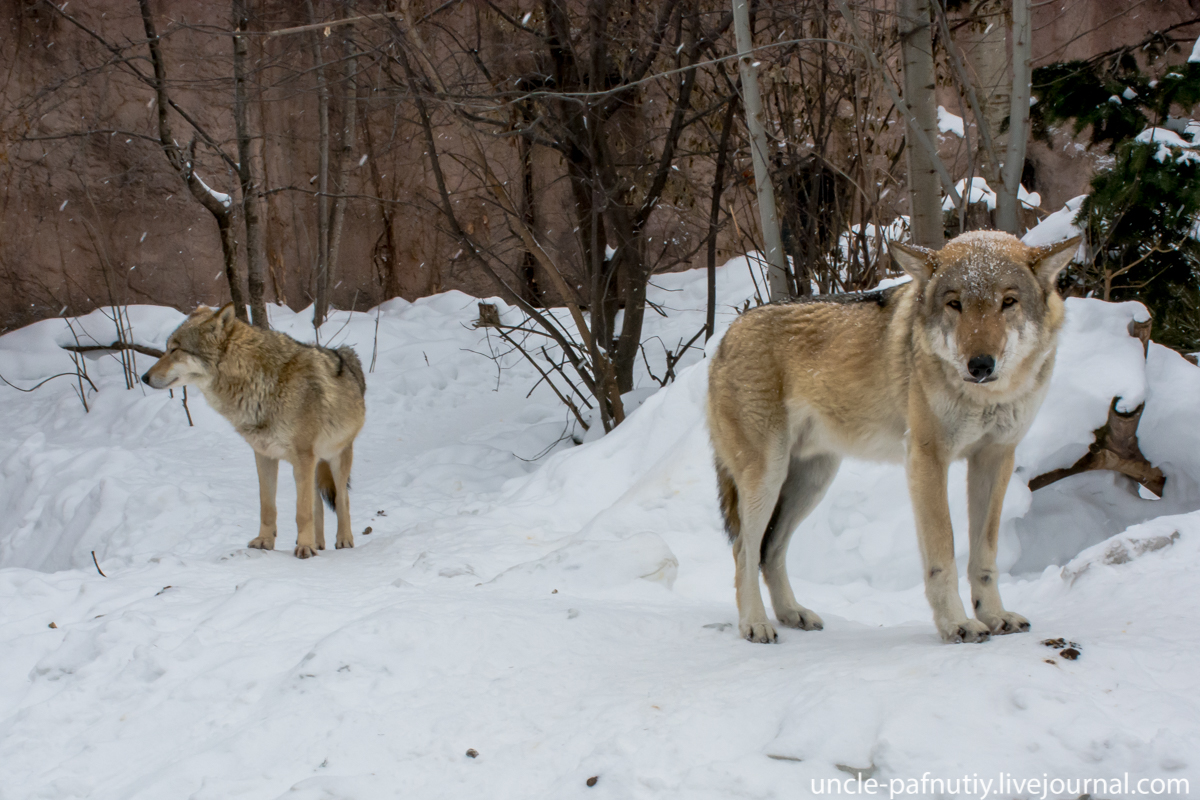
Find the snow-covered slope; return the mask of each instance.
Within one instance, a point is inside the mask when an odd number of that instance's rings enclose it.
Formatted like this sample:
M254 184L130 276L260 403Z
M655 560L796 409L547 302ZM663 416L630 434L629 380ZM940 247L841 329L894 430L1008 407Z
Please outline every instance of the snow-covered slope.
M1006 604L1032 618L1035 632L964 647L939 643L925 602L903 469L850 461L794 540L790 562L798 597L826 620L824 632L783 631L777 646L752 645L737 638L731 560L720 524L703 412L706 367L698 350L685 359L677 381L650 396L613 435L572 447L565 412L537 375L513 353L494 363L482 354L504 349L472 326L477 300L450 293L358 314L335 313L321 340L353 344L368 365L368 420L357 446L352 500L357 547L307 560L244 548L257 529L256 478L251 451L196 393L189 398L192 428L177 396L126 388L110 355L87 362L99 388L86 415L65 376L27 395L0 386L0 798L563 798L789 798L810 795L815 780L848 778L847 769L867 770L876 781L962 776L1187 778L1200 787L1195 566L1200 559L1200 442L1195 421L1200 371L1156 345L1146 359L1125 328L1141 306L1071 300L1051 394L1019 457L1005 507L1001 553ZM1169 475L1164 500L1143 500L1121 479L1098 473L1073 477L1031 495L1024 481L1082 456L1114 395L1127 407L1145 401L1141 449ZM23 387L73 367L59 344L75 341L64 320L48 320L0 338L0 375ZM649 332L673 347L703 324L703 274L663 275L652 297L670 316L648 315ZM744 259L719 270L722 328L754 290ZM173 310L133 306L130 319L136 341L159 346L182 316ZM274 327L311 339L306 315L272 308ZM100 342L113 341L112 324L98 312L74 324ZM952 515L965 529L964 469L952 470ZM290 541L291 480L280 479L281 544ZM1038 643L1049 636L1079 644L1078 661ZM662 374L662 355L648 348L651 370Z

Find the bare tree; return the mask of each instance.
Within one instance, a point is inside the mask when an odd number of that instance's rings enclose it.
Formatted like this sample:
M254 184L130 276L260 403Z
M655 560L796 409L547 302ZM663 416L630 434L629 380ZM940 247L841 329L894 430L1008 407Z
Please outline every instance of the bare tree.
M195 136L186 150L179 146L172 134L169 113L173 105L168 94L166 68L148 0L138 0L154 72L151 83L156 93L159 141L170 164L185 182L193 196L215 219L219 231L227 281L238 318L248 322L238 267L236 231L234 225L232 197L215 192L200 179L195 170ZM192 118L185 116L199 135L226 161L231 161Z
M864 51L848 42L848 23L820 0L762 9L758 19L787 43L762 53L763 73L770 76L764 86L774 118L769 127L776 154L774 166L785 248L791 258L794 295L870 289L886 269L884 231L897 214L898 189L904 176L895 166L904 155L906 142L893 124L897 110L880 83L888 77L872 69ZM892 17L864 12L858 15L861 39L869 52L886 52L896 44Z
M768 263L768 282L772 299L780 300L790 296L787 265L781 238L779 221L770 171L767 140L764 125L764 113L757 73L757 57L754 52L748 0L733 0L733 21L736 32L739 70L741 78L742 99L749 138L761 224Z
M249 102L246 91L248 50L246 33L249 27L249 14L246 0L232 0L233 34L234 114L238 154L237 172L241 189L242 212L246 233L246 259L251 318L256 326L268 328L265 300L263 231L260 217L261 197L261 184L256 167L257 160L252 151L252 137L249 128Z
M415 100L438 193L436 204L465 256L492 277L504 298L520 308L558 345L586 392L596 399L606 431L624 418L621 394L633 388L634 365L639 354L648 280L665 259L668 265L703 246L700 239L681 254L672 241L652 248L652 224L666 197L682 184L680 153L683 134L712 111L693 108L702 51L731 24L731 13L722 14L707 29L696 4L665 0L629 16L599 0L591 0L577 17L563 0L544 0L537 28L494 8L491 22L500 32L482 30L477 16L474 35L518 40L532 61L527 73L501 83L495 76L511 72L511 52L491 52L447 35L438 38L436 52L449 54L435 65L434 48L419 29L394 24L401 81ZM502 157L494 145L514 136L561 156L576 253L542 243L521 197L527 183L520 164ZM502 252L472 232L462 216L471 196L498 210L518 245ZM554 315L540 312L522 289L524 254L532 254L550 287L569 311L574 331L565 329ZM477 182L472 196L450 187L443 164L448 160L464 166ZM660 82L648 80L655 66L673 71ZM513 104L523 104L523 113L511 114ZM499 175L515 173L521 178L506 181Z

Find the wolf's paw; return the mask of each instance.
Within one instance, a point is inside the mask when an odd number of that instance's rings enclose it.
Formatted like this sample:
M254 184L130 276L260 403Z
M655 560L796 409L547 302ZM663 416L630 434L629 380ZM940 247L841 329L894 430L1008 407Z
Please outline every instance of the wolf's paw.
M336 541L336 549L354 548L354 543L352 536L343 537L339 536Z
M978 614L979 620L989 627L992 634L999 635L1029 631L1031 626L1029 621L1021 615L1007 611L1002 611L997 614Z
M317 550L314 546L298 544L294 550L294 556L298 558L303 559L316 556L317 554Z
M275 537L261 535L251 540L248 544L249 548L268 550L273 550L275 543Z
M773 626L769 623L765 621L759 622L751 622L743 621L739 623L739 630L742 636L749 641L759 643L772 643L777 641L777 635Z
M951 622L944 625L939 623L938 628L943 640L950 643L981 643L986 641L990 638L991 630L988 625L976 619L968 619L957 623Z
M805 630L823 630L823 621L818 614L800 605L796 605L791 608L777 610L777 617L780 623L788 627L797 628Z

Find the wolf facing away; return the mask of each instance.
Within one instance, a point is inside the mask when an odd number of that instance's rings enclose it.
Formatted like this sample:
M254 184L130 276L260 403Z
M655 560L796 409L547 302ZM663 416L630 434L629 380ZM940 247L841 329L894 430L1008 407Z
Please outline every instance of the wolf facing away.
M824 301L761 306L737 319L722 340L709 368L708 418L715 458L720 505L733 548L740 633L754 642L776 641L776 631L766 616L758 581L760 567L779 623L807 630L823 628L821 617L797 602L786 574L786 551L794 530L822 498L844 457L905 462L928 598L939 635L946 641L983 642L991 635L1029 630L1028 620L1003 608L997 584L996 552L1002 502L1013 467L1014 448L1026 433L1047 391L1065 307L1055 288L1056 277L1075 252L1079 239L1032 249L1010 234L980 231L962 234L937 251L891 243L891 254L913 280L901 286ZM967 618L960 596L947 494L948 464L963 457L968 461L969 576L975 619Z
M143 383L160 390L191 384L200 389L210 406L227 418L255 452L260 494L260 534L248 543L251 548L273 549L276 537L276 497L278 462L283 459L292 465L297 490L297 543L293 555L306 559L325 547L322 495L335 510L337 519L336 548L353 548L348 491L353 455L353 443L365 420L365 378L357 354L349 346L333 349L303 344L282 333L253 327L235 318L232 302L216 311L201 305L168 338L164 355L142 376Z

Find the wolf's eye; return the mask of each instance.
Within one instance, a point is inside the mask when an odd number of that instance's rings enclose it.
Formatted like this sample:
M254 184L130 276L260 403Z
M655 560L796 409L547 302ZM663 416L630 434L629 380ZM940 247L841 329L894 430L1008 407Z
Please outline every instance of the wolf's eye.
M961 311L962 309L961 304L959 300L951 300L947 302L947 306L952 309L956 311Z
M1002 303L1002 308L1006 309L1016 305L1018 300L1014 297L1006 297Z

